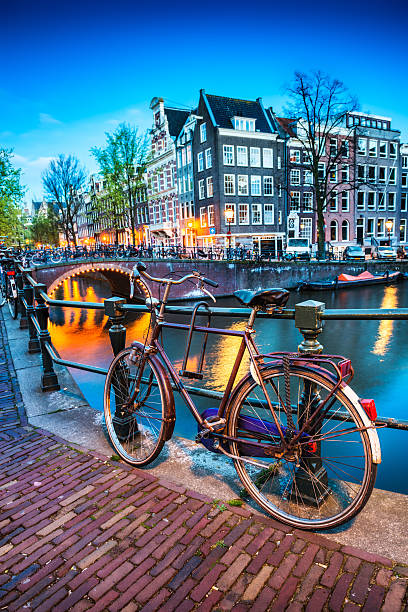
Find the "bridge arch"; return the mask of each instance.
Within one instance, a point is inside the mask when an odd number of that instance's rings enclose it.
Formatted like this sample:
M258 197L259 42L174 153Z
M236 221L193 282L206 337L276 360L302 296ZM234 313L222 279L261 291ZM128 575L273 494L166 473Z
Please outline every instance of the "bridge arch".
M72 278L76 277L89 275L93 273L98 273L102 275L111 286L113 294L116 294L129 296L130 290L130 284L129 280L134 269L122 263L120 264L101 262L102 263L93 262L91 263L85 263L73 266L68 269L64 267L60 274L52 281L47 290L50 295L66 281ZM135 279L134 298L144 299L150 296L143 282L139 279Z

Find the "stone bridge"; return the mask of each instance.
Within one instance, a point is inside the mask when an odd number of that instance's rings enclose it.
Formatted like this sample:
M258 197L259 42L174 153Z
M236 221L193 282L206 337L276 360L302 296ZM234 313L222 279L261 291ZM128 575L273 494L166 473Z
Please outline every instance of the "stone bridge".
M237 289L251 289L255 290L271 287L295 288L300 281L318 280L332 278L341 273L358 274L366 270L377 274L397 270L408 272L408 262L376 262L372 261L360 262L268 262L240 261L234 262L213 260L209 261L174 260L144 260L148 272L153 276L160 277L173 276L180 277L197 268L204 276L219 282L219 288L212 290L217 297L230 295ZM129 298L130 290L129 277L138 259L122 260L107 259L103 261L83 260L37 267L32 275L37 281L45 284L49 295L67 279L77 276L84 276L107 280L111 288L112 294ZM175 299L187 299L202 296L194 284L187 283L172 288L171 297ZM135 299L139 300L144 298L143 290L135 286ZM150 287L154 296L158 297L160 286L153 282Z

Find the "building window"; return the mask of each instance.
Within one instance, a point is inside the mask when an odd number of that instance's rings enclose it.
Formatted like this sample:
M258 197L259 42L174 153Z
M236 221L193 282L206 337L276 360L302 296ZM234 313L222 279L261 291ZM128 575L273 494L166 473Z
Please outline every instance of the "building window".
M385 219L383 218L378 218L377 221L377 237L384 237L385 233Z
M213 180L212 176L208 176L206 180L207 186L207 198L212 197L213 195Z
M290 191L290 211L293 212L300 212L300 192L296 191L292 191L291 193Z
M310 218L301 218L299 228L299 238L307 238L310 244L312 240L312 219Z
M337 212L338 208L337 199L337 194L333 192L329 198L329 212Z
M255 225L259 225L262 223L261 210L261 204L259 203L252 203L251 207L252 213L252 224Z
M313 175L312 171L308 170L305 170L304 173L304 184L307 185L312 185L313 183Z
M349 181L349 166L342 166L341 173L341 179L342 183L348 183Z
M348 191L343 191L341 194L341 211L344 212L349 212L350 207L349 206L349 195L350 195Z
M394 236L395 234L395 219L393 218L388 218L387 221L391 222L391 227L390 236Z
M374 227L375 219L373 218L368 218L367 221L367 229L366 233L367 237L373 237L374 235Z
M264 195L267 196L273 196L274 192L273 187L273 177L271 176L265 176L263 177L264 191Z
M341 156L345 158L348 158L349 156L349 142L348 140L344 140L341 144Z
M249 194L248 187L248 176L246 175L238 175L238 195L247 195Z
M367 210L371 210L372 211L376 209L376 203L375 199L376 193L371 191L367 193Z
M330 240L334 242L338 240L338 224L336 220L332 220L330 224Z
M379 168L378 166L378 182L381 183L385 184L386 180L386 167L384 167L380 166Z
M269 148L263 148L263 167L268 168L272 168L273 166L273 150Z
M248 225L249 223L249 204L244 203L240 203L238 206L239 214L239 224L242 225Z
M407 212L408 210L408 194L406 193L402 193L401 196L401 212Z
M330 183L336 183L337 181L337 168L332 168L329 172L329 179Z
M377 140L371 140L370 138L369 143L369 156L372 157L377 157Z
M248 166L248 148L245 146L237 146L237 165L240 166Z
M379 150L379 157L382 158L387 158L387 142L385 141L380 141Z
M342 241L349 241L349 223L347 220L343 220L342 222L341 231L342 237Z
M192 157L192 150L191 145L188 145L186 150L187 152L187 163L191 163Z
M212 155L211 148L209 148L205 150L206 169L208 169L212 167Z
M408 173L407 171L403 171L402 173L401 180L401 186L404 187L408 187Z
M290 162L293 163L300 163L300 150L295 149L291 149L293 150L290 150Z
M224 174L224 194L227 195L235 195L235 175L231 174Z
M407 220L405 219L401 219L400 222L400 243L405 243L407 238Z
M368 182L371 183L375 183L376 181L376 166L372 165L369 165L368 168Z
M402 164L402 168L408 168L408 155L402 155L401 160Z
M300 185L300 170L298 169L292 169L290 172L290 184L295 185Z
M393 168L389 168L389 184L395 185L396 183L396 168L392 167Z
M231 221L226 224L229 225L234 225L236 224L235 205L234 203L227 203L225 204L224 219L226 219L226 217L225 213L227 210L231 210L233 213Z
M214 226L215 225L214 214L214 205L209 205L208 208L208 223L210 227Z
M272 204L264 204L264 224L266 225L270 225L274 223L274 205Z
M389 145L389 157L395 159L397 156L397 143L393 142L390 142Z
M237 130L253 132L255 131L255 119L244 118L240 117L234 117L232 120L235 129Z
M200 142L202 143L206 141L207 140L206 123L202 123L200 126Z
M389 194L388 192L388 210L393 211L397 210L396 209L396 195L394 192L390 192Z
M234 146L232 145L223 145L223 161L224 165L228 165L230 166L234 165Z
M204 190L204 179L202 179L198 181L199 193L199 199L204 199L205 195Z
M261 177L259 176L253 176L252 174L251 179L251 195L254 196L261 196Z
M384 192L380 192L378 195L378 209L379 211L383 211L386 210L386 203L385 194Z
M303 208L304 212L313 212L313 192L304 192L303 195Z
M364 165L358 165L357 167L357 171L358 181L361 182L365 182L366 174L366 166Z
M336 157L337 153L337 139L335 138L330 138L330 140L329 153L332 158Z
M198 170L199 172L204 170L204 165L203 152L199 152L197 156L197 164Z
M253 167L260 167L261 163L260 156L260 148L258 147L250 147L250 165Z
M326 172L325 167L325 163L323 162L319 162L318 165L318 180L319 182L323 182L325 178L325 174Z
M358 155L363 155L364 157L367 153L367 142L365 138L358 138L357 147L357 151Z
M207 227L206 216L206 207L200 207L200 226L203 228Z

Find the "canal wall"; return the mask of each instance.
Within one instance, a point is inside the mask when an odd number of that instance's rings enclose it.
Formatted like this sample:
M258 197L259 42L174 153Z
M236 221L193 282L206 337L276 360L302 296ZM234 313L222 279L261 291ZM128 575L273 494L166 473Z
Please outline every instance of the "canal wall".
M216 281L220 285L213 292L218 297L233 294L235 290L244 289L256 290L274 287L290 289L296 288L300 282L306 282L332 279L341 273L356 275L366 270L374 274L380 274L390 271L408 272L408 261L388 262L381 262L370 260L363 262L267 262L244 261L230 262L226 261L143 260L150 275L157 277L164 277L176 275L182 276L196 269L206 277ZM38 267L33 274L37 281L45 284L48 290L53 289L61 282L75 275L91 275L98 272L110 283L113 295L129 296L129 276L134 266L140 260L107 260L98 264L91 260L87 262L74 262ZM172 288L171 297L188 299L202 295L193 284L187 283ZM156 284L152 284L152 292L157 298L160 287Z

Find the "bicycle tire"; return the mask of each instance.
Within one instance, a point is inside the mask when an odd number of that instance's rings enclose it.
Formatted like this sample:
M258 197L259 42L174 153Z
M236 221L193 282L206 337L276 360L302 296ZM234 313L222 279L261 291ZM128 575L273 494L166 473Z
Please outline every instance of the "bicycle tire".
M139 371L143 350L127 348L120 352L113 360L108 371L104 391L104 409L105 421L109 437L117 453L123 460L131 465L141 467L150 463L158 456L166 440L170 438L174 427L175 416L174 407L174 401L169 382L164 377L160 366L153 357L146 356L140 388L130 407L123 408L117 415L117 405L125 406L127 402L132 401L133 387Z
M8 280L7 287L7 302L10 313L10 314L14 320L17 319L18 313L18 298L13 297L12 288L10 283Z
M265 455L255 461L260 468L238 458L234 459L236 470L248 494L265 510L276 519L290 526L309 530L335 527L348 521L364 507L373 489L378 465L373 462L372 449L367 429L356 433L352 430L367 424L357 397L349 387L344 387L333 395L334 404L318 433L305 436L302 441L297 459L283 455L279 459ZM261 387L252 377L248 377L239 390L228 409L228 434L233 437L248 437L248 427L252 417L265 427L262 438L276 444L278 440L270 409L266 405L264 394ZM290 368L289 381L290 404L295 428L299 427L302 412L313 409L312 403L323 399L332 391L334 384L320 374L308 368L298 367ZM286 403L285 377L283 368L270 366L264 369L262 377L282 428L291 427L281 403ZM246 458L254 456L252 447L232 441L230 445L231 453L235 456Z

